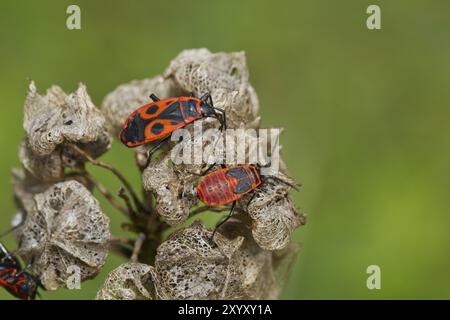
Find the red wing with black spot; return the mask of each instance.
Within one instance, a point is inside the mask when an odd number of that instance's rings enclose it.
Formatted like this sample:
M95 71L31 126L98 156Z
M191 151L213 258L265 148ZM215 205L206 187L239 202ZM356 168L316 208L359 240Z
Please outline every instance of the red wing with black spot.
M170 134L174 131L197 119L201 118L200 107L200 100L193 97L179 97L177 98L168 98L144 105L132 113L126 120L122 128L120 135L120 140L129 147L135 147L150 142L158 140Z

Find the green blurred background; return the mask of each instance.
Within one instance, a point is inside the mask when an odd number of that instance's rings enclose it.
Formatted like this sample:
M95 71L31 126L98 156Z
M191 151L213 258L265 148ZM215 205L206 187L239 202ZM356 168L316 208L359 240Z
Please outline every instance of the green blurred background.
M22 137L22 108L29 79L34 79L41 92L54 83L71 93L80 81L85 82L94 101L98 106L106 94L122 83L159 74L180 51L187 48L207 47L212 51L246 51L251 80L259 95L264 126L285 126L282 138L283 154L293 176L304 185L301 192L294 195L297 206L308 214L308 224L295 232L295 238L303 244L282 297L287 299L388 298L450 298L450 200L449 149L450 63L450 1L332 1L260 1L25 1L1 0L0 5L0 141L2 149L0 161L0 229L6 229L14 212L10 170L19 164L17 150ZM92 299L108 273L123 261L111 255L103 272L94 280L83 283L82 290L43 292L44 299ZM115 142L111 151L103 159L116 165L138 184L139 176L132 163L132 152ZM366 28L366 9L369 4L378 4L382 11L382 30L372 32ZM82 30L69 31L65 28L68 4L78 4L81 8ZM368 290L366 268L373 263L381 267L382 290ZM111 216L113 233L119 233L122 216L103 201L102 208ZM113 176L100 170L92 171L114 191L119 187ZM5 241L11 249L15 246L10 235ZM0 299L10 299L4 290L0 290ZM209 214L210 223L218 217Z

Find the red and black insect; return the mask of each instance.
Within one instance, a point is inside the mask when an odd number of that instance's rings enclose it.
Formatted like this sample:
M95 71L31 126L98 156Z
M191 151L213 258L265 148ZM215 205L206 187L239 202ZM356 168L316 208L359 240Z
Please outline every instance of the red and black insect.
M223 168L212 172L203 177L197 187L197 192L200 200L204 203L211 206L219 206L228 204L240 198L245 194L255 189L262 183L258 168L255 166L251 165L249 166L239 166L228 168Z
M233 203L230 212L226 219L219 223L214 231L222 224L232 216L235 207L236 201L244 195L254 190L264 183L270 184L276 181L283 183L292 187L297 191L297 186L283 180L275 176L261 175L260 170L261 167L257 165L244 165L227 168L223 168L212 172L204 176L199 183L197 187L197 193L200 200L207 205L212 206L219 206ZM252 202L254 194L247 203Z
M129 147L136 147L143 144L155 141L160 140L159 144L152 148L149 152L149 156L161 147L162 144L169 139L172 132L194 121L202 118L211 117L218 119L221 124L221 130L225 125L225 115L223 110L214 107L211 96L208 92L200 98L194 97L194 95L168 98L161 100L153 94L149 97L154 101L140 107L128 116L122 127L120 134L120 139L122 143Z
M14 296L20 299L27 300L34 300L36 296L38 287L38 280L24 269L22 269L18 259L7 250L1 242L0 244L0 285L3 287Z

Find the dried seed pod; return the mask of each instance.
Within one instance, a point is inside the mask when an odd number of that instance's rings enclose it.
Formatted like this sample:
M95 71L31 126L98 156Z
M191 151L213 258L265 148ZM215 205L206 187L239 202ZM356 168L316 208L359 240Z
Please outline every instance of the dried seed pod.
M199 95L218 89L222 89L237 90L241 91L247 87L249 76L244 52L226 53L216 53L212 54L208 49L190 49L182 51L175 59L173 59L163 75L166 77L173 76L177 83L182 87Z
M151 300L155 299L155 295L151 275L152 267L141 263L124 263L110 273L109 274L102 288L98 292L96 296L96 300Z
M272 185L266 184L260 188L256 189L254 197L247 207L248 202L253 195L247 195L238 202L241 207L245 208L253 222L252 231L253 237L260 247L266 250L279 250L284 249L288 245L294 230L298 227L306 223L305 216L297 211L293 203L288 194L290 187L279 183ZM288 182L289 178L281 174L277 176Z
M157 202L156 210L169 225L177 225L185 221L189 216L189 211L198 201L196 187L201 174L210 165L206 165L202 162L197 165L193 158L196 151L197 146L202 146L200 152L203 153L206 148L214 145L215 138L208 139L204 135L198 136L194 135L195 126L200 125L205 129L215 128L216 124L212 121L203 121L201 120L193 125L188 125L185 129L191 134L191 139L184 139L180 142L169 142L170 149L165 151L158 157L153 159L145 169L142 176L143 185L145 190L156 194ZM190 162L182 162L184 150L191 150L189 157ZM216 138L222 138L222 133L217 131L218 135ZM198 139L202 139L201 143Z
M38 193L42 193L52 185L49 183L42 182L36 179L34 175L31 174L27 171L20 169L13 169L12 173L14 189L14 194L17 205L22 212L26 215L26 213L35 209L34 195Z
M136 80L130 82L119 86L105 97L102 103L101 108L107 119L111 132L118 134L127 116L142 105L151 101L149 95L153 93L161 98L165 98L173 96L177 96L183 94L179 87L174 82L172 79L166 79L160 76L155 77L150 79Z
M264 299L275 298L279 292L276 275L272 269L272 253L261 249L253 240L245 223L237 219L232 219L223 225L214 238L215 243L211 243L212 232L204 227L200 222L195 222L189 227L177 231L170 236L158 249L153 277L158 297L162 299Z
M259 128L260 124L260 117L258 116L259 104L258 97L253 87L249 84L246 89L241 91L235 90L233 91L225 89L215 89L213 97L215 106L225 109L226 113L227 123L227 128L237 128L243 124L247 128Z
M228 238L232 239L239 236L243 236L245 240L235 259L240 267L239 283L237 283L237 288L245 293L244 299L276 299L279 295L284 287L294 261L297 255L299 247L298 243L291 243L286 249L269 252L261 249L252 237L251 222L248 215L240 214L234 217L220 227L219 232Z
M286 285L289 279L289 274L290 274L295 261L301 246L300 244L295 242L291 242L285 249L272 251L272 265L274 277L278 288L277 292L273 292L272 298L276 299Z
M84 85L80 84L77 91L68 95L57 86L52 86L44 96L38 93L35 84L31 81L24 108L24 128L26 132L26 140L21 148L20 157L27 170L42 179L57 178L61 177L64 166L74 167L83 163L85 159L73 152L68 144L76 144L95 158L102 154L110 147L111 139L105 127L105 118L92 102ZM48 169L44 164L49 164Z
M221 298L225 287L229 281L228 277L228 270L230 263L230 259L234 251L238 249L244 238L238 238L234 241L230 241L218 235L217 246L210 241L211 231L204 228L200 222L196 222L189 227L177 231L158 247L155 265L155 271L157 279L157 292L160 299L217 299Z
M19 154L19 158L25 168L36 177L40 178L45 181L62 178L64 174L64 170L60 153L53 152L49 154L43 155L39 155L34 152L31 148L27 139L20 144Z
M78 269L81 281L95 277L105 262L108 251L110 234L109 229L109 219L101 210L98 202L82 184L73 180L56 183L42 191L36 186L29 189L17 188L20 192L15 195L22 199L22 203L26 203L26 218L22 226L15 231L19 242L18 253L27 263L31 263L31 270L38 275L43 286L48 290L54 290L60 287L64 287L68 278Z
M259 119L257 116L259 104L257 96L254 90L249 83L249 79L248 69L244 52L222 53L212 53L205 49L192 49L181 52L170 64L164 73L164 78L173 78L181 89L186 92L193 92L197 97L209 92L212 96L215 106L221 108L225 109L227 116L227 126L230 128L238 127L242 122L248 127L255 127L259 125Z
M197 197L193 181L178 176L171 165L170 160L170 153L154 159L144 171L142 176L144 189L148 192L152 192L156 194L157 202L156 209L159 215L170 225L176 225L185 221L189 216L189 209L197 203Z

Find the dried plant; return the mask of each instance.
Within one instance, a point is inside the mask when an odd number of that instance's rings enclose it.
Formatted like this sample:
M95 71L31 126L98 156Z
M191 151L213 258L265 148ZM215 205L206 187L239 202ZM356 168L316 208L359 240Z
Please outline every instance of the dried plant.
M110 251L124 256L130 260L110 273L97 295L97 299L273 299L278 297L298 250L298 245L290 241L294 230L305 223L305 216L297 211L289 195L290 184L264 184L252 193L241 198L237 203L235 216L219 227L213 239L211 230L198 221L174 231L170 227L181 225L190 217L202 211L228 211L229 207L201 207L195 190L205 165L173 164L170 156L174 141L148 162L146 146L134 149L135 164L142 175L142 191L136 192L125 176L113 166L97 159L111 147L112 137L116 137L127 115L148 101L150 93L163 97L185 95L192 92L197 97L209 91L216 106L225 110L228 128L260 128L258 97L250 82L244 53L211 53L206 49L184 50L173 60L163 74L150 79L137 80L121 85L106 96L100 108L95 107L88 94L85 86L81 84L75 92L68 95L54 85L43 95L39 94L35 85L31 82L25 104L24 128L26 134L18 153L24 169L13 170L14 190L19 212L17 217L20 222L14 226L18 245L16 253L26 262L47 291L68 286L72 272L66 267L71 266L78 268L81 281L95 277L101 270ZM127 218L122 228L137 235L132 239L110 234L108 218L91 192L95 189ZM116 194L103 186L89 171L88 164L103 168L118 178L123 187ZM211 128L217 126L213 119L204 119L203 128ZM292 183L283 164L282 171L277 177Z

